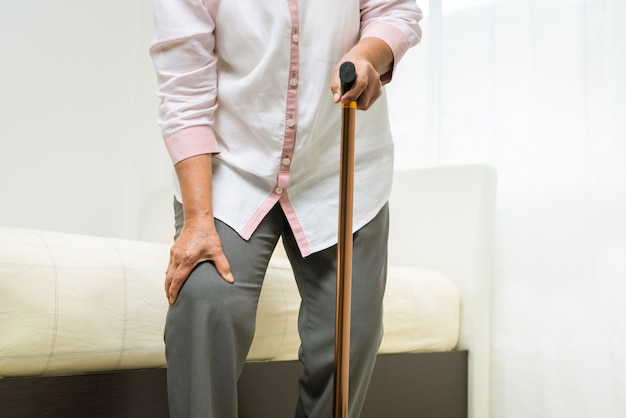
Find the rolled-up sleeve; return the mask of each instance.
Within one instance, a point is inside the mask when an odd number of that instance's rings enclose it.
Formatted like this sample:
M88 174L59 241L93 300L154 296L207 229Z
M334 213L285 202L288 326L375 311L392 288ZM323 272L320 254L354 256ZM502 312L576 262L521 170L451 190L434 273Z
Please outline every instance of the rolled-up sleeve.
M361 38L374 37L381 39L387 43L393 52L395 66L398 63L409 48L417 44L421 39L422 33L419 23L423 16L421 11L414 0L361 0ZM385 83L391 79L392 70L381 77Z
M220 152L213 130L214 114L217 104L217 79L216 70L217 58L215 54L214 21L202 0L154 0L155 35L149 51L156 70L158 85L157 93L161 101L158 121L167 149L174 164L195 155Z

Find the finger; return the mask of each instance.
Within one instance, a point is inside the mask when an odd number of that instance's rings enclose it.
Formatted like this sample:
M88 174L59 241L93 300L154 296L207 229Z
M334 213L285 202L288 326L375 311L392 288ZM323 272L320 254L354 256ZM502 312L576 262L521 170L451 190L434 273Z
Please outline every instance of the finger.
M341 98L341 103L348 103L356 100L358 109L363 109L368 108L373 101L372 98L376 95L376 91L380 85L380 81L378 76L373 69L357 67L357 76L353 85Z
M358 99L363 93L367 86L366 82L357 72L357 77L351 88L342 95L340 99L341 103L349 103L353 101L357 101Z
M208 261L205 259L200 261L197 263L181 263L171 272L171 276L166 278L166 292L169 303L174 305L182 288L187 279L197 264L204 261ZM217 271L224 280L229 283L234 283L234 278L231 271L230 265L223 252L221 252L213 257L212 261Z
M166 271L165 286L165 290L166 296L171 304L171 289L174 278L177 273L180 266L184 259L181 259L181 254L177 246L176 242L170 249L170 254L168 266Z
M223 252L221 252L214 256L212 260L214 264L217 271L224 280L229 283L234 283L234 278L232 274L230 265L226 257Z
M357 70L357 77L353 85L348 91L342 92L342 89L340 75L340 70L341 64L338 64L334 69L331 87L331 91L333 92L333 99L335 103L349 103L357 100L367 85L366 80L367 79L359 75L360 70ZM342 64L347 61L341 60Z
M169 288L171 284L173 272L175 271L175 270L173 258L170 251L170 257L168 265L166 271L165 275L164 288L166 295L167 296L169 300Z
M358 101L362 93L361 89L360 91L356 86L346 92L342 95L338 93L336 94L334 98L336 103L340 102L344 104L347 104L354 101Z
M376 101L376 100L382 96L382 83L379 79L373 83L371 83L369 87L359 98L357 102L357 107L362 110L366 110L370 108Z
M167 297L169 293L169 288L171 284L171 276L169 272L169 270L166 274L165 280L164 283L164 289Z
M193 268L180 264L177 269L173 273L167 291L168 302L173 305L176 301L182 287L187 278L191 272Z
M331 87L331 92L333 95L333 99L334 103L338 103L341 99L341 92L339 73L338 67L335 67L332 78Z

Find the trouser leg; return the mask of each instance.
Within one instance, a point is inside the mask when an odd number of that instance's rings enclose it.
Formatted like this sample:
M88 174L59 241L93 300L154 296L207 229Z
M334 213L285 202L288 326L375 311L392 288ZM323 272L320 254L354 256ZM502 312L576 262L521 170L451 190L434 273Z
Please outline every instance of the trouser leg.
M305 370L299 384L299 400L295 417L327 418L332 416L336 282L337 250L336 246L304 258L300 256L293 239L288 232L284 240L287 253L291 259L302 300L299 318L299 330L302 343L299 354ZM382 336L382 304L386 280L387 258L388 208L386 205L373 220L354 234L351 315L349 398L349 417L358 417L362 408Z
M222 279L210 262L201 263L194 269L182 288L176 303L169 308L166 320L165 337L168 372L168 395L171 417L190 418L202 417L225 418L237 418L237 380L241 372L253 337L257 304L268 261L284 226L284 219L280 210L274 209L266 218L249 241L242 240L237 233L221 222L216 221L216 227L221 238L223 249L230 263L235 283L230 285ZM182 225L182 205L175 204L178 233Z

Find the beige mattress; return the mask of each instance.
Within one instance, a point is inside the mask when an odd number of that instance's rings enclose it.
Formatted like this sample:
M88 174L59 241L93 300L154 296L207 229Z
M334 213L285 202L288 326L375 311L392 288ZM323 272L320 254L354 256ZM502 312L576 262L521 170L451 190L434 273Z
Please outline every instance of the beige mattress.
M52 232L0 227L0 377L53 375L114 370L165 367L162 332L167 305L163 289L164 272L167 265L169 245ZM459 332L460 295L453 282L439 272L413 267L390 266L384 310L385 333L380 352L389 353L451 350L457 345ZM256 334L248 357L249 361L296 360L299 342L296 326L299 297L288 262L280 257L271 260L260 301Z

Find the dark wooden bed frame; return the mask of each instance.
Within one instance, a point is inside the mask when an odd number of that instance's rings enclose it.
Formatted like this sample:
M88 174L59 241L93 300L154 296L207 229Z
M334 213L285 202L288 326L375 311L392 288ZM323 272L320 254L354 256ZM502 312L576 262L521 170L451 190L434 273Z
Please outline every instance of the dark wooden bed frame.
M0 379L0 418L158 418L167 417L166 369L151 369L51 377L10 378ZM361 418L468 418L467 350L449 352L379 355ZM247 363L239 382L239 418L281 418L293 417L297 395L297 380L301 371L301 364L296 361L264 363Z

